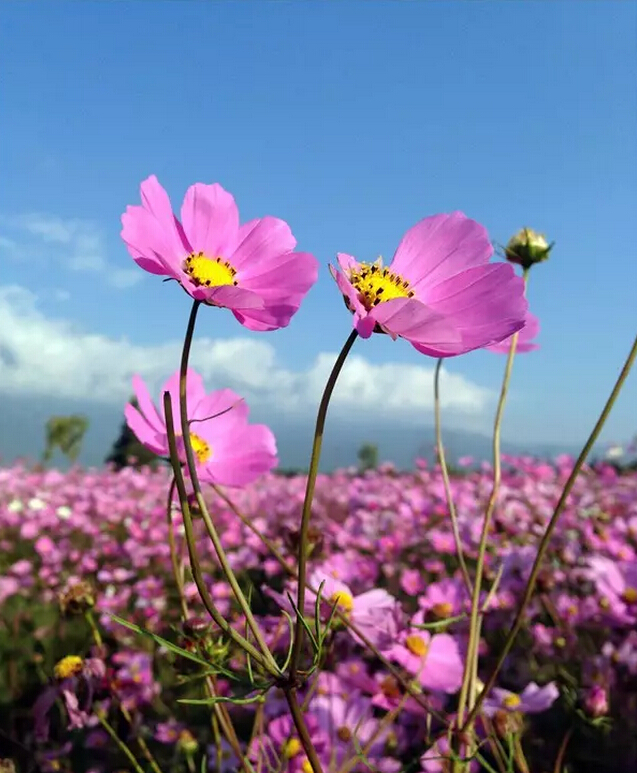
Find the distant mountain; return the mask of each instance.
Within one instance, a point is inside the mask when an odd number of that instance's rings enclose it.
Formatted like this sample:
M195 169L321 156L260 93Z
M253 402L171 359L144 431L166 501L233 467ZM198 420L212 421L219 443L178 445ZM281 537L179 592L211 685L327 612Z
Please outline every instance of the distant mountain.
M0 402L0 464L6 465L18 457L40 458L44 442L44 426L49 416L82 413L89 417L90 422L79 461L86 466L101 466L120 430L122 419L122 409L89 401L68 401L57 399L28 400L20 397L3 397ZM336 417L328 417L323 449L321 468L325 471L357 464L357 451L365 441L378 445L380 461L391 461L400 468L411 468L416 457L433 458L434 438L433 428L424 424L398 425L393 421L374 421L373 427L360 420L343 421ZM302 418L286 416L276 412L272 415L255 407L251 412L252 421L269 423L278 439L281 468L307 469L314 424L314 413ZM477 460L491 459L491 440L487 435L450 429L444 429L445 448L450 462L461 456L470 456ZM567 445L510 443L505 441L502 448L507 453L528 454L543 458L551 458L561 453L577 453L580 448ZM54 457L54 463L64 467L64 458Z

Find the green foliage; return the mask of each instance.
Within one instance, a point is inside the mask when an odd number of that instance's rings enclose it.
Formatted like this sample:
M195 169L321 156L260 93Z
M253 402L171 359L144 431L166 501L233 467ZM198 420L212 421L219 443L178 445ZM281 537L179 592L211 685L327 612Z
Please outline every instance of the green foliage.
M155 467L160 458L144 446L129 427L125 419L121 426L120 433L104 462L114 465L115 469L119 470L128 466L140 467L145 466ZM130 402L135 408L139 407L136 399L132 398Z
M48 419L45 429L45 448L43 454L43 461L46 462L50 460L56 447L72 462L76 460L80 452L83 439L89 423L87 417L80 415L72 415L70 416L53 416Z
M359 448L358 454L359 464L361 471L372 470L378 468L379 458L378 448L375 444L365 443Z

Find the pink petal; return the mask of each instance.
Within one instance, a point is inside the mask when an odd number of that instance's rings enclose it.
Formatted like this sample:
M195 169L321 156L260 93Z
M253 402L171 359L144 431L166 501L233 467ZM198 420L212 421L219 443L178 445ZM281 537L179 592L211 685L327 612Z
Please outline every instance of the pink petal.
M173 416L174 428L175 433L179 435L182 434L181 426L179 389L180 381L180 374L178 370L166 382L160 392L161 400L161 416L165 419L163 396L165 392L169 392L170 396ZM188 418L192 418L193 412L205 396L205 389L202 376L189 368L186 375L186 400L188 412Z
M519 332L516 348L516 353L524 353L539 349L539 345L533 342L540 330L539 319L528 311L526 318L525 325ZM512 336L511 336L499 342L485 347L488 350L492 352L508 354L511 344Z
M241 421L246 422L248 414L248 406L244 399L230 389L222 389L211 393L202 398L192 413L192 418L199 421L207 419L214 420L223 418L235 421Z
M165 455L168 450L167 442L162 442L156 431L142 415L130 404L126 404L124 411L126 421L128 426L142 444L154 453Z
M195 287L191 293L193 297L205 301L210 304L239 311L256 310L264 309L264 300L260 295L251 290L231 285L224 285L215 287Z
M494 252L486 230L482 225L468 218L461 212L454 212L450 214L440 214L425 218L406 232L397 249L391 264L391 269L411 282L411 288L418 294L443 280L468 268L486 263Z
M453 347L461 343L461 336L450 321L443 315L433 310L416 299L405 299L399 298L384 302L373 308L369 315L389 333L406 339L412 343L416 343L439 346Z
M290 252L274 256L240 273L239 282L241 286L259 293L266 301L272 301L294 303L298 306L303 298L318 278L318 261L309 253Z
M450 356L486 346L508 337L522 328L528 309L528 303L524 295L524 280L517 276L510 264L496 263L472 268L446 280L435 287L429 289L422 299L432 310L444 315L462 333L463 347L442 356Z
M138 265L153 274L164 275L172 273L171 265L174 261L173 249L170 238L162 226L147 210L139 206L128 206L121 218L122 226L121 237L127 246L129 252Z
M458 645L455 639L450 634L438 634L431 639L425 661L425 665L420 675L420 681L423 686L432 690L438 690L450 693L456 692L461 686L463 674L463 664Z
M355 314L362 319L368 314L367 310L360 300L358 291L354 288L349 279L347 272L341 272L330 264L329 269L332 276L341 292L348 300ZM340 264L340 256L339 257Z
M133 390L141 412L150 426L157 432L165 432L165 426L158 413L155 405L151 398L145 382L138 375L134 375L132 380Z
M263 425L251 425L244 428L243 432L234 437L233 452L223 452L220 446L213 449L212 461L202 470L202 480L208 480L223 485L237 487L247 485L275 467L278 462L275 439L270 429Z
M239 229L237 244L233 253L229 258L233 266L240 274L242 280L249 277L258 277L262 272L263 264L267 264L272 260L291 252L297 244L287 222L277 218L267 216L260 219L256 219L242 225Z
M182 227L194 252L202 251L206 257L213 259L217 257L228 259L234 250L239 229L239 215L233 196L216 183L211 185L196 183L190 187L186 193L181 210Z

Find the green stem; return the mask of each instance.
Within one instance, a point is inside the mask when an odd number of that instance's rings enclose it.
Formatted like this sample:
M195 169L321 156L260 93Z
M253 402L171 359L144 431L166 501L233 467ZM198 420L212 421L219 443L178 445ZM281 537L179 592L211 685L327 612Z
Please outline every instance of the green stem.
M207 530L215 550L223 573L231 587L236 599L239 604L257 643L262 652L269 672L277 677L281 674L276 662L265 641L248 603L231 568L215 526L210 516L201 490L195 458L190 435L187 402L187 373L189 357L195 328L197 313L200 306L200 301L194 301L190 314L181 357L179 392L182 435L187 463L195 496Z
M605 405L568 478L550 521L540 543L518 612L494 669L471 711L462 729L463 732L474 720L485 698L494 686L500 671L523 623L524 615L533 594L542 563L552 536L574 484L587 457L598 438L637 356L637 337L636 337L622 369L608 398Z
M178 454L170 394L165 391L164 396L164 404L171 463L173 467L182 513L186 540L193 577L203 604L213 620L231 640L254 658L262 667L267 668L263 655L248 641L232 627L218 611L204 581L195 545L195 537L184 478Z
M114 729L107 720L104 711L97 711L96 714L101 725L118 747L122 753L126 756L132 767L135 773L144 773L143 768L139 765L135 756L130 749L119 737Z
M453 498L444 448L442 440L440 404L440 394L439 385L441 368L443 363L443 358L439 358L436 365L434 379L434 411L436 444L438 459L440 465L455 544L458 559L464 583L470 598L472 593L472 586L465 560L459 529L457 514Z
M168 538L173 574L178 593L182 616L185 621L189 617L189 612L186 600L184 594L182 578L178 554L176 546L173 523L172 512L172 505L176 484L176 478L173 477L169 489L167 503Z
M285 695L293 721L299 736L301 743L310 763L313 773L323 773L322 767L317 753L310 736L300 707L296 695L296 690L293 688L286 688Z
M189 612L183 589L183 585L179 560L174 537L172 513L172 503L177 479L173 478L169 488L167 507L167 517L169 533L169 541L171 560L175 582L177 586L183 621L187 620ZM238 759L242 761L242 755L240 745L226 706L221 703L214 703L213 708L213 715L216 715L227 739ZM206 691L211 698L216 695L216 681L214 676L207 676L205 683ZM251 768L244 766L246 773L251 773Z
M101 648L103 643L101 634L96 624L93 616L91 610L86 610L85 614L85 618L91 630L92 635L96 645L99 648Z
M431 708L422 695L415 691L399 669L395 667L349 619L346 615L337 608L335 612L335 617L354 634L359 638L362 643L383 665L396 679L401 686L421 707L430 712ZM251 529L254 533L269 549L284 571L294 580L298 579L298 573L288 563L273 543L252 523L250 519L237 508L225 494L223 494L224 499L242 522ZM318 589L306 584L306 589L318 596ZM499 580L498 576L489 594L494 594Z
M141 734L137 734L135 737L138 744L141 750L148 762L153 772L154 773L162 773L162 771L153 755ZM132 729L133 726L133 720L129 711L120 703L120 711Z
M328 379L318 409L309 470L307 480L301 519L298 559L297 615L292 654L290 665L290 681L294 684L299 664L304 634L304 628L301 618L304 613L307 575L308 536L311 514L311 510L319 464L326 417L332 393L345 361L358 335L357 331L353 330L339 354Z
M518 333L514 333L511 341L494 422L493 443L493 485L491 494L486 508L478 550L475 578L472 597L468 647L463 680L459 701L458 722L463 723L467 700L471 709L475 699L475 677L477 671L480 630L480 597L488 537L501 483L501 429L504 412L518 340ZM525 286L528 279L528 272L524 271Z

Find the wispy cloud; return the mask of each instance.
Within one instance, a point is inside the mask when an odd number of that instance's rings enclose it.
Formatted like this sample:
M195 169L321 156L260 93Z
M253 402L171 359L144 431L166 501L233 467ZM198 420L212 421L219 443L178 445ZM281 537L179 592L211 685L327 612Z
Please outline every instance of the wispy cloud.
M121 404L130 397L132 375L137 372L144 377L156 394L166 378L176 370L182 344L177 340L145 347L124 338L118 339L80 329L69 320L46 317L39 308L36 296L27 289L15 286L0 286L0 344L10 365L0 363L0 393L58 397ZM220 340L198 339L192 355L192 364L204 377L209 388L231 387L251 402L279 409L283 403L286 413L306 415L315 409L336 354L329 352L319 353L308 369L293 372L279 362L274 347L266 341L239 337ZM332 400L332 412L344 418L374 414L375 420L408 421L431 410L433 401L433 366L396 363L374 364L362 356L353 356L346 362ZM494 394L460 375L442 370L442 403L451 424L454 418L465 427L479 428L492 406Z
M28 259L33 260L52 260L69 271L87 273L100 274L108 283L117 288L124 288L132 286L142 279L143 274L133 266L129 268L114 266L108 259L108 253L104 234L99 225L89 220L61 218L57 216L43 213L27 213L0 219L0 226L4 233L0 233L0 254L12 260Z

